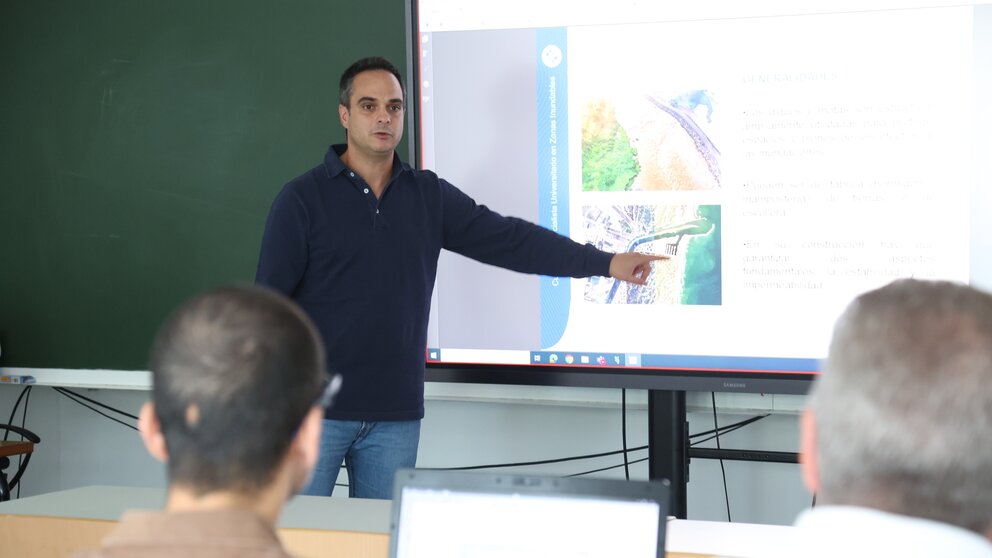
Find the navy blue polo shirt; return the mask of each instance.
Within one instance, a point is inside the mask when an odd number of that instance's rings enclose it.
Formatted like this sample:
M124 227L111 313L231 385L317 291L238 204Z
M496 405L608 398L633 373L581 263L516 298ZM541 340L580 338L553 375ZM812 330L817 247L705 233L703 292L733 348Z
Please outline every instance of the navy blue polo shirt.
M286 184L272 204L264 232L255 281L289 295L311 316L325 341L329 370L343 374L342 390L326 416L332 419L374 421L419 419L424 415L423 394L428 318L439 253L442 247L482 262L521 272L574 277L608 275L612 254L579 243L524 220L500 215L486 208L432 172L413 169L394 156L392 174L381 198L377 199L368 184L341 161L346 145L332 145L323 163Z

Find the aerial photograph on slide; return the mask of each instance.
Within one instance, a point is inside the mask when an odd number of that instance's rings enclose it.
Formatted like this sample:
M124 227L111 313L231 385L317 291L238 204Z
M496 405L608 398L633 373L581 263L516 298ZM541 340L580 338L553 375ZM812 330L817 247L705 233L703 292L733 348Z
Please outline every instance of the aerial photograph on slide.
M583 298L590 303L630 305L721 305L723 301L722 276L721 212L724 196L721 148L733 120L721 104L721 92L734 91L726 79L710 71L716 52L702 51L696 59L666 58L663 71L652 71L654 60L649 53L666 52L683 37L692 38L698 26L667 26L661 35L656 28L626 26L576 29L569 33L569 94L578 109L574 114L580 135L580 187L582 233L584 240L610 252L638 251L669 256L669 261L655 266L645 286L632 285L607 278L591 278L585 281ZM618 50L608 47L614 40L633 36L633 45Z
M595 97L585 103L582 115L582 192L661 192L715 190L721 188L720 151L710 137L716 110L713 93L704 89L691 89L667 95L656 94ZM626 284L607 278L592 278L586 281L585 299L592 302L611 304L659 304L718 305L722 303L721 248L721 207L717 205L638 204L617 205L589 205L583 207L585 237L602 249L615 252L636 251L668 255L672 259L664 265L657 265L645 286Z
M691 89L664 93L593 98L584 103L582 111L582 190L586 192L711 190L721 187L720 151L712 138L714 123L719 117L714 94L709 89Z
M584 294L586 301L610 304L661 304L718 305L722 303L721 244L721 207L717 205L615 205L611 206L583 206L585 234L599 249L615 252L635 251L670 255L670 261L655 266L646 285L641 286L601 277L590 278L586 282Z

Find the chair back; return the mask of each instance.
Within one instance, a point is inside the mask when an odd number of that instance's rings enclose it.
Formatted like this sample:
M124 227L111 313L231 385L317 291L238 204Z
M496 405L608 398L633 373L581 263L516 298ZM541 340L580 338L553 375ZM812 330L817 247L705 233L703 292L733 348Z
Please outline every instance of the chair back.
M0 431L17 434L23 439L16 441L0 440L0 501L6 501L10 499L11 491L16 487L28 465L35 444L40 443L40 437L25 428L7 424L0 424ZM8 482L7 469L10 465L10 459L14 456L24 456L13 476Z

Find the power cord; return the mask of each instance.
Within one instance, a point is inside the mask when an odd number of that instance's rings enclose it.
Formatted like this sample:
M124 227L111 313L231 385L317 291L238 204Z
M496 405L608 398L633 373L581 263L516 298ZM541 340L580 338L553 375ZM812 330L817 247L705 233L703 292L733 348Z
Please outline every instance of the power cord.
M621 454L624 450L615 451L553 459L536 461L511 463L493 464L469 466L453 467L423 468L430 470L447 470L458 471L520 467L550 464L582 460ZM627 450L630 452L639 451L648 449L648 445L644 445Z
M32 390L32 386L26 386L26 396L24 402L24 407L22 413L21 428L26 430L26 417L29 405L30 398ZM19 479L17 486L17 493L16 498L20 499L20 491L23 484L23 479ZM23 454L18 454L18 472L21 469L23 461Z
M94 401L69 390L58 387L53 387L56 392L68 398L74 402L104 417L133 430L137 431L138 428L100 411L94 407L85 403L80 399L84 399L125 416L132 418L137 418L135 416Z
M26 426L26 416L32 391L32 386L27 386L27 392L24 404L24 408L22 412L21 428L24 429Z
M595 473L615 469L624 466L623 464L618 464L620 465L615 465L587 471L566 475L565 478L577 477ZM647 461L649 458L642 458L630 462L631 464L635 464Z
M622 443L623 457L623 465L625 474L625 478L628 482L630 479L630 475L627 440L627 425L626 420L627 416L626 407L626 389L622 387L621 392Z
M719 436L720 434L720 428L718 422L715 398L715 392L711 392L712 409L712 413L714 425L715 437L717 449L721 449ZM719 459L725 495L728 522L732 522L729 500L729 492L727 486L726 474L725 470L724 459Z
M770 416L770 412L765 414L756 416L733 423L729 425L723 426L718 429L713 429L689 435L690 439L696 438L702 436L714 434L718 433L722 434L726 434ZM693 445L704 443L715 438L715 436L711 436L708 438L694 442L691 444Z
M623 467L627 468L631 464L635 464L647 461L649 458L643 458L632 461L628 460L626 453L645 450L649 447L645 445L639 447L617 451L568 457L548 460L525 462L482 465L444 468L422 468L428 470L437 470L460 471L531 466L536 465L549 464L589 459L614 455L624 453L625 463L567 475L563 478L577 477ZM349 484L335 483L335 487L347 488ZM629 468L626 480L629 480Z
M433 470L475 470L533 466L583 460L616 455L625 455L633 452L647 450L649 445L642 445L636 447L623 449L615 451L545 460L522 462L489 464L468 466L423 468ZM690 439L708 435L729 433L749 425L769 416L769 413L752 417L727 425L689 435ZM625 466L621 464L597 470L578 473L571 476L578 476ZM692 443L696 445L714 439L715 435ZM628 465L643 462L646 458L632 461L628 461Z
M15 402L9 417L6 424L13 424L16 416L17 411L23 398L30 392L33 386L29 385L25 385L22 389L18 397ZM5 430L3 440L7 441L9 433L10 432Z
M66 388L56 387L56 391L66 392L62 395L69 394L83 400L126 417L136 420L138 420L138 416L128 413L107 405Z

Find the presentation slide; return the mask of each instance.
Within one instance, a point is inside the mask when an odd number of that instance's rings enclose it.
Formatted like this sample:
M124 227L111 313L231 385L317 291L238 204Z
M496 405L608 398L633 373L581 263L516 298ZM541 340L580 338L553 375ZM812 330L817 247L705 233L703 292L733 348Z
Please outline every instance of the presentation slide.
M826 351L835 319L854 296L902 277L949 279L992 289L992 224L992 108L992 5L930 2L701 2L681 7L625 0L603 3L505 1L478 9L454 0L421 0L417 5L419 83L411 83L411 103L419 101L420 127L412 132L421 149L420 167L431 169L494 211L527 219L579 241L613 252L636 251L669 256L655 265L647 286L635 286L604 277L577 279L521 275L443 253L432 308L427 362L554 365L796 373L816 372Z

